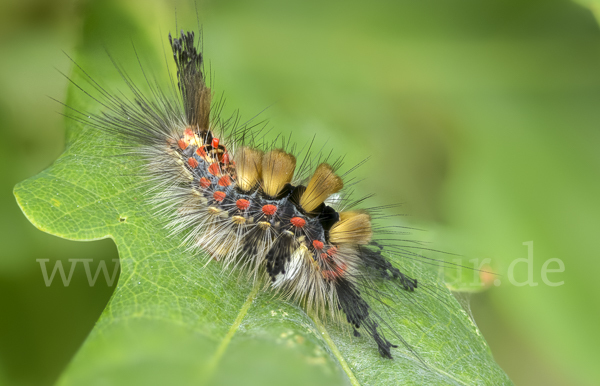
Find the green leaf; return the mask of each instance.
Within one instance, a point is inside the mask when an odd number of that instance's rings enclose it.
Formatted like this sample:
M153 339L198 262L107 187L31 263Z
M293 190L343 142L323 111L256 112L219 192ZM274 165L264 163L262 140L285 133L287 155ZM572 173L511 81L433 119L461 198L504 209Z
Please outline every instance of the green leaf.
M574 0L575 2L580 4L590 9L590 10L598 22L600 23L600 1L598 0Z
M90 129L80 122L67 121L67 149L50 168L16 186L14 193L25 215L39 229L63 238L81 240L113 239L120 252L121 275L114 294L89 337L59 381L60 385L149 383L154 384L348 384L491 384L511 384L509 380L495 362L477 328L449 291L436 283L435 272L401 261L397 262L425 284L413 294L400 294L401 304L390 303L402 316L390 320L390 324L420 355L427 364L427 369L402 346L395 351L395 360L382 359L370 338L353 338L347 329L315 321L298 307L222 272L217 261L204 266L205 256L192 256L179 245L179 240L169 236L148 205L139 181L130 171L136 161L123 156L110 136ZM124 89L123 82L106 57L104 45L122 66L135 70L136 60L127 37L131 36L139 52L152 63L162 63L161 43L148 40L156 21L141 2L123 6L111 1L91 2L86 12L83 40L75 60L113 93ZM79 111L99 113L102 107L71 85L66 103ZM80 71L74 71L71 78L88 90L92 88ZM385 313L383 306L374 306L377 311Z

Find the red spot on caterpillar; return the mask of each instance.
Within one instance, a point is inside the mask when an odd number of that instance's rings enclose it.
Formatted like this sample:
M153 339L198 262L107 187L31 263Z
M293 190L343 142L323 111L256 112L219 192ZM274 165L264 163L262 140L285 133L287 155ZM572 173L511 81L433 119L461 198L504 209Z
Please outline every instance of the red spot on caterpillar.
M269 216L274 215L277 210L277 206L268 204L262 207L262 211L264 214Z
M334 256L337 252L337 248L336 247L332 247L327 250L327 254L330 256Z
M236 205L239 210L245 210L249 208L250 204L251 203L247 200L243 199L239 199L236 201Z
M218 191L213 194L213 198L218 202L222 202L225 199L226 195L225 193L221 191Z
M198 166L198 162L195 158L191 157L189 157L187 162L191 168L196 168Z
M224 153L222 157L222 162L225 164L229 164L230 162L229 154L228 153Z
M188 147L189 143L188 141L184 139L180 139L179 141L178 139L178 145L181 150L185 150Z
M293 217L290 221L292 224L293 225L298 228L301 228L305 226L306 222L305 220L299 217Z
M228 175L224 175L226 176L221 177L218 182L218 185L223 187L231 185L231 180L229 176Z
M212 145L213 149L217 149L219 146L219 139L217 138L213 138L211 142L211 147Z
M341 276L345 273L347 269L347 265L345 263L341 262L336 266L335 270L338 275Z
M220 171L219 164L215 162L216 163L211 164L208 168L208 172L216 176L220 174Z
M195 137L194 136L194 134L192 130L189 127L185 129L184 134L186 138L186 139L191 138Z
M208 179L204 177L203 177L199 180L199 184L201 188L206 188L211 185L211 181Z
M315 249L320 250L324 247L324 243L318 240L314 240L312 244Z
M197 155L204 158L205 156L206 158L206 152L203 146L197 148L196 153Z
M339 263L341 264L335 266L332 270L324 270L322 271L322 275L325 279L330 280L334 280L340 277L342 277L347 269L347 265L343 263Z

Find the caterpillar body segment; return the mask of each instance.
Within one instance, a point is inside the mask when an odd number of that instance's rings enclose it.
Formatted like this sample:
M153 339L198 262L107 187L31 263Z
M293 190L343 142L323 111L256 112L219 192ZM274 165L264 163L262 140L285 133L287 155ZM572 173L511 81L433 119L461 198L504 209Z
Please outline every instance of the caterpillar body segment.
M291 150L254 146L253 131L232 121L222 121L218 116L219 107L212 103L212 92L204 79L203 58L196 45L194 32L182 32L178 37L169 36L177 71L177 98L171 98L161 90L155 90L159 102L146 98L132 85L136 97L134 102L105 94L110 112L93 117L94 126L117 136L134 152L142 156L147 166L144 171L157 216L168 219L167 226L173 236L181 237L191 253L206 252L219 263L224 271L239 273L265 285L286 299L296 302L317 318L334 318L350 325L356 337L364 333L373 338L382 357L392 358L391 348L397 347L384 336L381 324L383 319L370 307L369 285L380 280L387 280L408 291L416 290L418 282L401 272L382 254L383 248L373 240L373 228L369 212L365 210L341 211L331 198L343 189L345 183L336 172L337 164L320 163L306 178L307 166L303 161L299 166ZM394 333L412 353L410 346Z
M180 164L182 169L181 176L193 176L172 182L178 188L187 185L190 193L197 197L195 209L184 216L175 216L169 226L178 230L195 229L191 240L194 246L207 251L228 269L241 268L259 280L265 271L272 288L284 296L300 303L309 311L326 317L329 309L334 314L342 312L356 333L363 329L374 338L382 355L391 358L390 348L395 346L386 340L371 317L369 304L360 296L357 278L361 277L368 265L392 270L392 278L400 275L382 255L366 251L372 236L371 218L366 211L339 212L324 203L327 198L341 189L343 183L328 164L320 164L307 187L292 184L292 156L278 149L263 155L262 169L256 166L263 152L247 147L239 147L242 157L235 153L229 157L230 151L219 140L219 147L207 146L196 128L187 127L181 134L177 144L170 144L167 153L187 161ZM215 143L216 137L209 131L203 135ZM243 173L237 173L237 164L242 164ZM179 145L182 141L188 144L184 149ZM192 202L195 198L191 197L185 202ZM369 260L363 257L369 253Z

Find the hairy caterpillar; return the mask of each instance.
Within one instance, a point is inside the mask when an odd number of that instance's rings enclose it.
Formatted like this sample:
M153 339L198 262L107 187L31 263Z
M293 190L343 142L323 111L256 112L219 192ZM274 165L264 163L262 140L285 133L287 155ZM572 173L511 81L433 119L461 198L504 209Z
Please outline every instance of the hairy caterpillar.
M182 33L170 40L177 71L177 81L170 90L153 89L152 95L145 95L123 74L134 95L134 100L110 94L92 80L103 99L97 101L106 107L104 114L87 116L83 111L78 119L87 125L110 133L120 140L128 152L140 156L145 165L141 175L151 184L150 193L158 217L163 218L174 237L181 237L192 253L202 250L209 253L228 272L234 272L269 287L277 293L300 304L315 317L333 319L350 326L357 337L363 332L373 338L382 357L392 358L392 348L397 347L385 334L386 321L372 309L370 302L379 300L380 294L373 284L384 282L394 291L401 290L410 292L417 289L417 279L408 276L392 265L386 254L414 258L420 257L389 237L393 230L379 228L371 223L378 210L355 209L363 200L353 201L343 194L344 179L336 174L341 162L327 163L327 155L307 156L298 163L294 155L295 147L283 138L275 142L265 142L260 131L219 115L221 104L212 102L212 92L205 80L202 54L196 45L194 32ZM412 352L411 348L394 330L387 329ZM378 233L384 236L382 242L373 237Z

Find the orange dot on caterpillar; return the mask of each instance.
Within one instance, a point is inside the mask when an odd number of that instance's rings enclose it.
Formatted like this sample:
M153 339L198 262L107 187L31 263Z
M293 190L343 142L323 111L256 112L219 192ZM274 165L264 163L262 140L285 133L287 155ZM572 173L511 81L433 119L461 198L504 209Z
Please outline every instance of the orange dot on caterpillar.
M249 208L250 206L250 202L247 200L243 199L239 199L236 201L236 205L239 210L245 210Z
M227 174L219 179L218 184L219 186L224 187L231 185L231 180L229 176Z
M305 226L306 222L303 218L297 217L292 217L290 221L292 225L293 225L298 228L301 228Z
M226 193L221 191L218 191L213 194L213 198L218 202L222 202L225 198L226 197Z
M265 215L270 216L274 215L276 213L277 209L278 208L274 205L273 205L267 204L269 205L265 205L262 207L262 211Z
M211 181L205 177L202 177L199 181L199 183L200 187L204 189L210 186L211 185Z
M218 163L216 162L214 163L212 163L208 168L208 172L213 175L218 176L220 173L220 168Z

